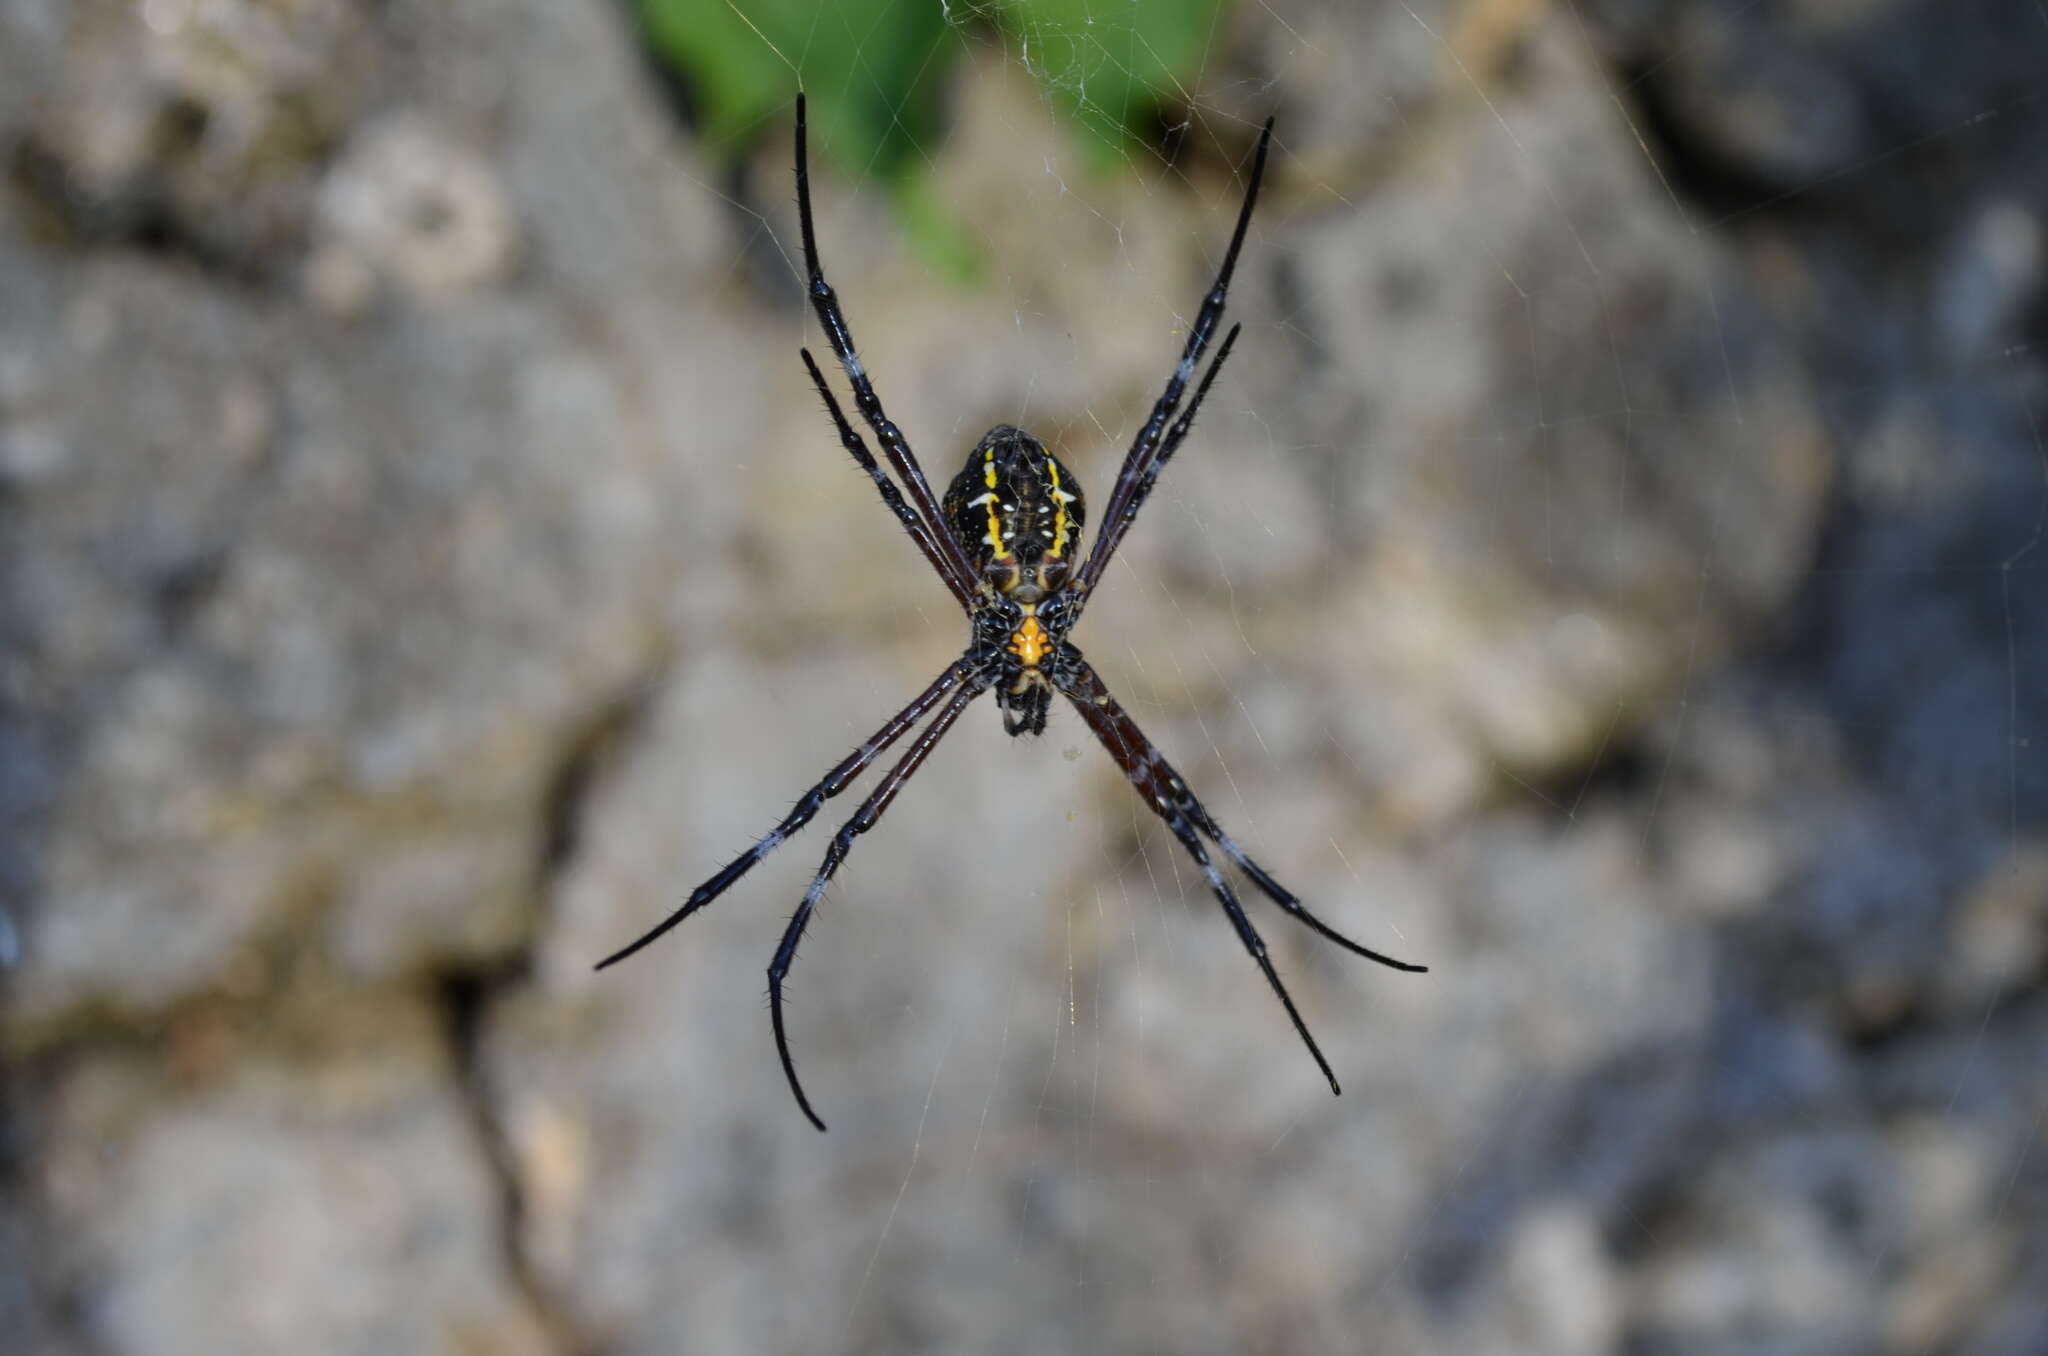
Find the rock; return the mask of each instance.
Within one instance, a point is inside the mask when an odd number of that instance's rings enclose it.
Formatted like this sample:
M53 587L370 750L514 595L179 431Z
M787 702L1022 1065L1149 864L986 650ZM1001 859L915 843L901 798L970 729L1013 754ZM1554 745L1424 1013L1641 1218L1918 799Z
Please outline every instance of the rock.
M189 249L222 269L267 270L302 240L318 167L377 89L382 35L363 10L342 0L158 0L140 6L116 0L84 0L38 34L49 45L61 25L61 65L49 97L29 109L28 165L47 202L76 229L92 239L161 241Z
M314 295L327 309L347 316L363 309L369 280L384 276L424 301L442 298L498 282L511 267L516 250L515 229L503 188L487 161L457 145L431 125L399 115L370 126L324 178L319 195L320 232L325 239L307 265Z
M659 947L598 975L591 964L667 913L960 652L960 619L833 437L794 353L821 340L797 287L786 121L739 167L711 166L670 114L611 4L0 3L0 1043L16 1071L0 1132L0 1327L39 1350L1925 1351L2011 1356L2043 1346L2041 988L2039 506L2039 162L2028 7L1617 2L1234 6L1155 146L1104 177L1056 120L1065 43L1101 36L1044 19L1017 50L971 41L911 220L969 244L983 282L962 287L917 245L888 186L817 146L818 233L869 369L936 480L997 420L1039 431L1102 504L1227 241L1260 119L1280 116L1266 190L1231 298L1242 342L1076 638L1230 832L1334 926L1431 972L1386 972L1245 901L1346 1090L1334 1100L1196 870L1067 712L1040 741L1006 739L986 705L970 711L829 888L790 982L792 1051L832 1132L820 1139L791 1105L760 998L764 968L852 793Z
M278 1350L357 1352L490 1350L518 1354L552 1349L534 1309L506 1268L501 1198L473 1118L440 1043L433 1012L415 996L328 996L261 1023L202 1017L170 1027L154 1048L106 1049L71 1063L54 1082L45 1125L47 1209L63 1243L58 1264L86 1303L80 1321L98 1350L168 1353Z
M19 910L8 1038L18 1048L54 1038L90 1014L149 1015L227 986L280 984L303 948L367 983L490 961L519 947L527 929L557 777L671 646L665 615L678 537L706 527L689 438L747 414L750 370L743 345L671 369L676 336L720 323L691 274L637 292L593 293L539 261L630 216L658 255L667 231L704 227L651 187L637 207L566 208L518 139L457 155L425 121L370 123L329 175L339 201L331 228L406 293L345 331L299 303L288 280L276 296L235 288L177 261L113 252L65 266L17 234L0 260L13 493L9 506L14 690L34 749L8 799L40 824ZM376 214L347 204L383 191L380 165L469 204L451 243L376 241ZM623 36L594 13L577 22L549 12L534 41L578 41L622 93L637 90ZM617 133L576 100L546 95L522 105L549 138ZM513 279L506 230L522 220L537 263ZM636 103L645 155L661 144L657 112ZM80 14L69 42L91 45L97 20ZM518 69L515 42L499 48L507 80ZM658 387L638 375L641 361L666 369ZM620 176L610 190L632 194L646 181Z

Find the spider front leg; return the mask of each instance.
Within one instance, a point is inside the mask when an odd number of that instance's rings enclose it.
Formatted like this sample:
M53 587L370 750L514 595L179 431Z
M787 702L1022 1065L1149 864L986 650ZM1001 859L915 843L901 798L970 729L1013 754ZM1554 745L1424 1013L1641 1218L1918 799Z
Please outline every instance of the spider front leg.
M1223 315L1229 288L1259 194L1273 130L1273 120L1268 117L1260 135L1244 201L1221 266L1191 328L1181 358L1125 458L1102 517L1095 541L1074 585L1083 605L1100 579L1159 470L1186 435L1201 404L1237 337L1234 328L1204 375L1187 410L1176 420L1175 414Z
M1058 672L1058 685L1147 803L1188 851L1248 950L1261 969L1335 1094L1340 1092L1338 1082L1271 962L1262 938L1246 916L1237 897L1202 845L1198 832L1207 834L1275 903L1318 934L1363 957L1398 970L1421 973L1427 967L1405 963L1363 947L1321 921L1227 837L1167 760L1111 695L1091 666L1070 650Z
M822 328L853 389L857 410L876 436L888 465L902 480L910 503L925 525L937 557L932 561L963 601L978 589L979 575L954 535L903 433L888 417L868 376L833 288L825 279L816 242L808 173L806 98L798 92L795 113L795 171L802 245L806 263L807 291Z
M948 667L936 680L805 794L787 816L752 847L697 887L684 904L634 941L597 963L599 971L626 959L656 941L702 907L721 895L763 858L809 822L827 800L841 793L885 750L976 669L965 656Z
M985 689L985 681L976 677L958 690L854 814L836 833L814 880L806 891L779 944L768 972L771 1018L778 1054L794 1096L804 1114L821 1133L826 1127L809 1102L796 1073L785 1032L782 987L795 958L796 949L822 893L850 851L854 838L874 826L896 795L971 702Z
M904 526L921 552L966 610L973 611L973 592L953 574L944 551L928 526L905 501L897 487L877 463L858 432L852 428L809 350L800 349L802 360L833 421L842 445L876 486L886 506Z
M1155 455L1143 463L1127 466L1113 493L1111 506L1101 525L1088 565L1093 573L1084 570L1086 588L1091 588L1140 512L1165 466L1186 438L1216 378L1232 351L1243 327L1234 323L1204 372L1192 398L1165 435Z

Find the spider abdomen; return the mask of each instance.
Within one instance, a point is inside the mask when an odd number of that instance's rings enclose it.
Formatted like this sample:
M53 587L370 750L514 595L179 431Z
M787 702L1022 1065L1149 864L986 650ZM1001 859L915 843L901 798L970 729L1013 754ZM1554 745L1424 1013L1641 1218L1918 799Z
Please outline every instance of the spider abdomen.
M1072 573L1084 519L1084 500L1078 481L1037 439L1010 425L997 425L977 444L948 489L942 506L950 528L993 588L1021 603L1034 603L1065 585Z

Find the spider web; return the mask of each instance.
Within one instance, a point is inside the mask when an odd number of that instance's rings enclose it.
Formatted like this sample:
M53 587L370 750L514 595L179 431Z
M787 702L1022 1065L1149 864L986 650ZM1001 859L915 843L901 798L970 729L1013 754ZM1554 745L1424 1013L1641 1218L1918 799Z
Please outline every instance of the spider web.
M1333 1101L1188 860L1065 709L1042 740L1010 740L978 705L855 852L827 895L790 982L795 1057L833 1133L819 1142L787 1103L762 1015L744 1003L824 845L817 832L778 853L633 982L673 993L645 1085L690 1089L685 1107L646 1114L661 1149L622 1166L564 1289L586 1283L643 1349L1130 1350L2018 1350L2048 1323L2023 1222L2041 1201L2039 1031L2043 893L2040 585L2048 494L2036 345L2041 247L2037 96L1987 75L1972 26L2039 53L2048 13L1985 2L1954 18L1963 75L1851 136L1778 136L1732 115L1725 142L1700 144L1702 69L1735 80L1728 45L1784 7L1729 3L1690 23L1653 4L1267 4L1226 11L1153 142L1117 141L1094 73L1133 61L1128 9L948 3L947 137L918 147L931 192L983 268L965 288L908 242L879 180L837 164L817 184L821 247L879 391L938 483L990 423L1021 423L1061 452L1101 508L1123 451L1168 372L1229 230L1259 120L1280 112L1272 173L1231 302L1245 339L1074 638L1227 829L1337 928L1433 971L1404 977L1352 961L1251 896L1245 904L1347 1089ZM786 368L788 401L754 449L703 449L753 544L747 608L706 622L654 725L668 754L621 798L658 790L666 841L637 886L678 896L958 653L959 619L837 448L789 350L817 327L793 305L763 360ZM789 303L798 260L779 129L727 202L734 286ZM1969 189L1917 219L1854 223L1947 173ZM1770 80L1755 78L1825 127L1852 91ZM1815 76L1854 63L1818 20L1801 29ZM813 42L863 43L822 9Z

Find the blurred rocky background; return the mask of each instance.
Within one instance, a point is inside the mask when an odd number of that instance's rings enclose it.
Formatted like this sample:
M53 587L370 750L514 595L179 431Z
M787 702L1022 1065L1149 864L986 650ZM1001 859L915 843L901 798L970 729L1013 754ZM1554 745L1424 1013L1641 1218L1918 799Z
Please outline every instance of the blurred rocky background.
M0 1347L34 1353L1276 1352L2036 1354L2048 1349L2048 461L2041 426L2048 18L2032 0L1272 0L1224 7L1150 139L1119 148L1066 116L1117 28L954 2L916 173L980 276L939 267L844 138L820 147L820 234L871 371L936 479L994 421L1039 430L1101 499L1215 266L1261 117L1281 130L1232 306L1247 326L1235 360L1076 638L1238 837L1336 925L1431 972L1377 971L1250 905L1347 1089L1333 1101L1196 876L1070 715L1033 742L974 709L841 874L792 979L795 1051L832 1133L812 1132L782 1086L761 1001L763 967L826 836L810 832L655 950L599 977L590 964L667 911L958 652L958 615L833 439L794 352L820 340L796 287L786 98L722 161L695 136L703 90L648 58L633 12L601 0L0 0ZM807 50L856 73L867 34L821 4Z

